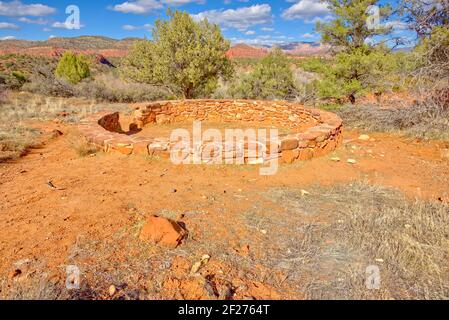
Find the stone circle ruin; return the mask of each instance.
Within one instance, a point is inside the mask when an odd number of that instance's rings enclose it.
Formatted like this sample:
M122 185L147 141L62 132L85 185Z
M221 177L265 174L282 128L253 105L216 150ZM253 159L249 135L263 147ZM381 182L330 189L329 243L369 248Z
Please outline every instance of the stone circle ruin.
M169 158L175 147L168 134L157 133L145 134L145 127L150 126L176 126L196 121L220 123L225 127L231 123L253 128L281 128L282 132L276 141L266 140L266 149L270 150L275 144L276 153L274 157L279 158L284 163L292 163L296 161L302 161L322 156L335 150L342 141L342 120L337 115L326 111L306 108L298 104L280 101L219 100L181 100L177 101L164 101L135 105L128 128L124 129L122 115L118 113L104 112L92 115L82 120L79 126L81 132L89 142L109 153L119 153L127 155L138 154ZM224 147L223 152L219 156L223 158L235 158L242 157L246 163L260 163L248 156L248 141L240 141L243 148L238 150L234 147ZM196 152L191 145L184 147L188 149L187 154ZM207 147L210 141L202 141L200 148ZM265 161L273 159L273 154L263 160Z

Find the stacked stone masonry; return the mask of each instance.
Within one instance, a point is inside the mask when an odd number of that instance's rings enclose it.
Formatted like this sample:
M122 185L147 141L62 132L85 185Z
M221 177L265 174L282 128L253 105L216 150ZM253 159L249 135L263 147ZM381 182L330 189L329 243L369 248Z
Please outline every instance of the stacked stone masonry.
M245 122L246 126L250 123L254 128L269 127L286 129L290 133L281 135L277 141L266 141L268 150L275 144L276 155L285 163L290 163L307 160L324 155L336 149L342 143L342 121L337 115L325 111L305 108L298 104L276 101L218 100L182 100L178 101L164 101L138 105L133 106L134 110L132 129L141 129L150 124L162 124L185 123L190 121L231 122ZM119 113L105 112L89 116L81 121L79 128L82 133L90 143L94 144L106 152L114 152L127 155L139 154L169 158L174 146L170 141L170 137L145 137L125 134L121 129ZM247 150L236 150L242 151L244 155L237 155L235 149L227 150L225 146L222 150L222 156L232 158L243 156L246 163L256 162L256 159L246 158ZM266 160L274 159L271 154ZM193 153L191 146L186 146ZM204 142L206 147L209 142ZM245 146L249 145L247 140Z

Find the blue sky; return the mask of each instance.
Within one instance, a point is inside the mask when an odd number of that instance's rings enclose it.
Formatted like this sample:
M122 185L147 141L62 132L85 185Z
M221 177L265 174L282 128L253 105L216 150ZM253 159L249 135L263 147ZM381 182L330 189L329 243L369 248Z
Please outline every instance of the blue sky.
M150 37L150 29L156 19L165 17L166 8L170 7L186 11L198 19L206 17L211 21L221 25L224 35L235 43L244 42L251 44L272 44L296 41L319 41L319 36L314 32L315 22L319 19L327 19L331 17L325 6L318 0L212 0L60 0L14 0L12 1L0 1L0 39L12 38L34 40L45 40L50 37L59 36L101 35L119 39L129 37ZM77 30L68 30L65 22L68 16L65 9L70 5L76 5L80 11L81 28ZM398 28L397 33L405 32ZM394 2L382 0L382 3Z

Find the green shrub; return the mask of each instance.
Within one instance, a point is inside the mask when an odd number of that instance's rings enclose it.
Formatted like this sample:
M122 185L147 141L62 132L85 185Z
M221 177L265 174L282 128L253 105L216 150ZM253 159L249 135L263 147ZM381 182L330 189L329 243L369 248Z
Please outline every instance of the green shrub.
M229 77L232 72L232 66L226 54L230 47L230 43L224 39L219 27L206 21L195 22L188 13L177 11L173 13L168 10L169 21L158 20L153 31L153 41L143 40L136 43L131 50L128 56L124 59L122 67L122 74L129 79L143 83L167 87L173 92L187 98L207 96L216 90L219 77Z
M236 98L257 99L290 99L294 98L296 91L295 82L288 57L283 53L281 49L276 49L258 62L255 67L250 73L238 79L232 83L229 90L231 95Z
M85 56L80 54L81 55L76 55L70 52L65 52L62 57L57 66L55 74L60 78L62 78L69 82L73 84L79 83L83 79L90 77L90 70L89 65Z

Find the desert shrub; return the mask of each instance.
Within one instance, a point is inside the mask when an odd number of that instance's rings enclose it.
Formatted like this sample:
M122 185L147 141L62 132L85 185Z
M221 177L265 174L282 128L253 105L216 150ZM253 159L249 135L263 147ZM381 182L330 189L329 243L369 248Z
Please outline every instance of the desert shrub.
M232 72L232 66L225 54L231 45L224 38L219 27L204 20L196 23L188 13L178 11L174 12L168 11L169 21L158 20L153 31L153 41L144 40L136 42L129 54L123 61L122 72L124 76L138 82L167 87L175 93L186 98L202 97L207 96L216 90L219 77L228 77Z
M67 97L71 97L75 95L75 91L72 85L65 80L60 78L56 77L53 70L51 66L47 65L41 65L37 66L35 71L31 77L29 82L24 85L22 89L29 92L34 93L41 94L45 96Z
M281 49L276 49L260 61L249 74L244 75L233 82L230 87L230 95L236 98L263 99L291 99L295 97L296 91L295 83L292 70L291 69L290 61L287 56L283 53Z
M139 83L129 80L127 81L118 77L112 73L108 73L95 77L95 79L88 81L84 81L77 85L75 88L76 95L101 101L114 102L129 103L159 100L167 100L175 97L166 89L162 87Z
M401 133L413 137L428 139L434 139L449 140L449 110L434 104L417 103L413 106L400 109L394 109L392 108L384 109L377 106L359 106L356 108L349 106L342 107L335 111L343 118L346 126L369 131L381 131Z
M426 98L431 100L438 105L447 106L449 105L449 89L448 85L449 79L449 29L442 27L435 27L432 31L429 38L424 39L421 44L417 47L415 51L418 57L418 67L415 73L415 77L418 86L422 87L423 94Z
M76 55L70 52L65 52L59 62L56 69L55 74L60 78L62 78L71 83L74 84L78 83L82 80L90 76L90 72L89 65L85 56L80 54L81 55Z

